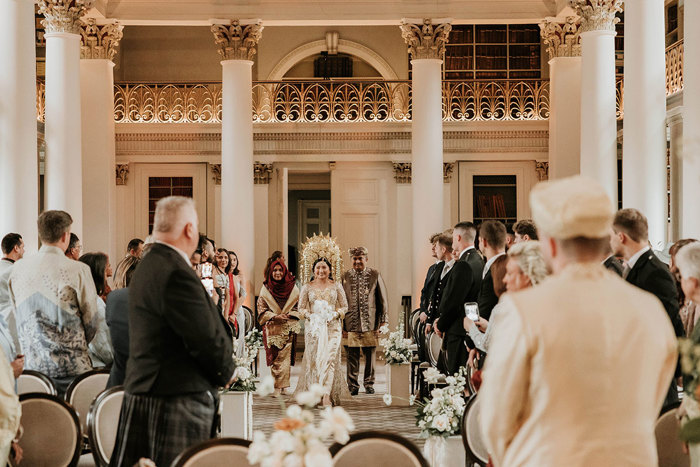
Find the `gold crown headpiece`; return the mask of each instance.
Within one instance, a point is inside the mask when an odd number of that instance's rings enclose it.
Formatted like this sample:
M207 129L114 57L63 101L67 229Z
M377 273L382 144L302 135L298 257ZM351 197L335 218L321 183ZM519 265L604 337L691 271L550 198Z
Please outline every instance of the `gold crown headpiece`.
M301 281L303 285L309 282L313 274L312 268L315 261L321 258L325 258L331 263L334 277L337 282L342 276L342 270L343 264L341 251L334 238L329 235L315 234L304 243L302 248L301 265Z

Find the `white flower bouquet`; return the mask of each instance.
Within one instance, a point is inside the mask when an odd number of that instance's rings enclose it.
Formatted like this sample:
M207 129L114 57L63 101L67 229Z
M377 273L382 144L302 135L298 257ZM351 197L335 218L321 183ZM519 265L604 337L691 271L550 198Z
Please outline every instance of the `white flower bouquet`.
M446 438L459 433L461 420L465 408L464 391L466 384L466 380L463 369L458 374L444 378L448 386L441 388L431 390L430 398L425 398L422 402L410 401L417 405L417 425L421 430L420 436L425 438L435 436ZM435 383L442 375L437 370L431 371L424 372L427 383Z
M411 349L410 351L411 340L404 338L404 331L403 324L400 324L396 331L389 333L388 326L381 326L380 331L383 335L388 333L388 337L380 340L380 345L382 345L384 349L385 360L388 364L393 365L409 363L411 359Z
M326 407L321 413L320 423L316 424L314 414L310 409L319 403L324 393L323 386L314 383L309 391L298 394L296 398L299 405L292 405L285 408L283 402L281 402L285 416L274 424L274 431L268 439L262 431L255 431L248 453L248 462L264 467L290 466L301 467L323 467L332 465L332 457L324 441L331 439L344 445L349 439L349 432L354 430L354 423L348 413L340 407ZM272 378L268 377L261 383L258 393L263 396L270 395L273 384Z
M245 337L244 351L242 356L233 355L233 359L236 367L233 375L234 383L227 389L230 391L256 391L255 379L252 370L252 365L258 354L259 350L262 346L262 333L258 330L254 328Z

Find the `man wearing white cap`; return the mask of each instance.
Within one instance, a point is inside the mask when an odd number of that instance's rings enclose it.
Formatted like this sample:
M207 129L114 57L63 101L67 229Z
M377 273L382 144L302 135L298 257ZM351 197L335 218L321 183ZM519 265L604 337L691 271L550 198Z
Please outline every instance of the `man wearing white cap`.
M612 203L600 186L592 180L578 176L540 184L533 189L530 200L534 220L540 232L542 251L554 275L536 287L501 297L503 312L496 317L496 332L493 337L480 391L482 430L495 466L656 466L657 460L654 425L674 372L677 357L675 332L658 298L629 284L603 267L614 212Z

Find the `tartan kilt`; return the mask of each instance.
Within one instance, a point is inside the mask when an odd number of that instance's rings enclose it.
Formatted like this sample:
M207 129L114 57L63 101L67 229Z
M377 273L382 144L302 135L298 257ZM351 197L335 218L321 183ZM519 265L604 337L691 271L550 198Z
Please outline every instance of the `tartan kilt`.
M140 458L149 458L159 466L169 466L181 452L192 446L215 436L215 418L217 411L218 402L212 392L207 392L175 396L154 396L124 393L115 445L110 462L110 467L130 467L137 463Z

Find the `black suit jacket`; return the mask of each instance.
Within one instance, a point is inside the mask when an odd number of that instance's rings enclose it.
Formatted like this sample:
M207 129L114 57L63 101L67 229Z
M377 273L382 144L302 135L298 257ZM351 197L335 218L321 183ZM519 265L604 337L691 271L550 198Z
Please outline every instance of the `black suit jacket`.
M495 293L493 282L493 278L491 273L491 269L489 268L481 283L480 292L479 291L478 301L479 315L489 321L493 308L495 307L499 300Z
M435 274L431 282L429 291L430 295L428 318L427 323L432 325L437 318L439 318L439 308L443 293L450 274L451 274L451 269L446 273L444 278L441 278L446 262L442 261L436 265Z
M114 359L107 385L107 388L123 384L125 379L126 367L129 354L128 297L129 290L126 288L111 291L107 298L105 315L106 319L106 323L109 329L113 349Z
M421 291L420 302L420 308L421 312L425 312L427 314L430 303L432 292L431 288L434 287L435 281L435 272L437 268L440 263L435 263L429 267L424 283L424 285ZM439 274L438 277L439 280Z
M667 266L657 258L655 254L650 250L641 256L630 271L626 279L630 283L642 289L655 295L662 303L674 328L677 337L684 336L684 329L679 314L679 305L677 288L674 280Z
M129 319L130 341L125 386L126 391L132 394L143 394L166 396L203 392L226 384L231 378L234 368L232 357L232 338L221 315L188 262L175 250L167 245L155 244L137 267L129 287Z
M471 249L463 255L454 264L444 289L439 309L438 329L442 332L446 332L453 335L466 336L466 332L463 326L464 310L464 303L471 302L477 302L481 280L481 273L475 274L481 259L476 249Z
M611 271L616 273L618 276L622 277L624 268L621 260L612 255L603 262L604 267Z

